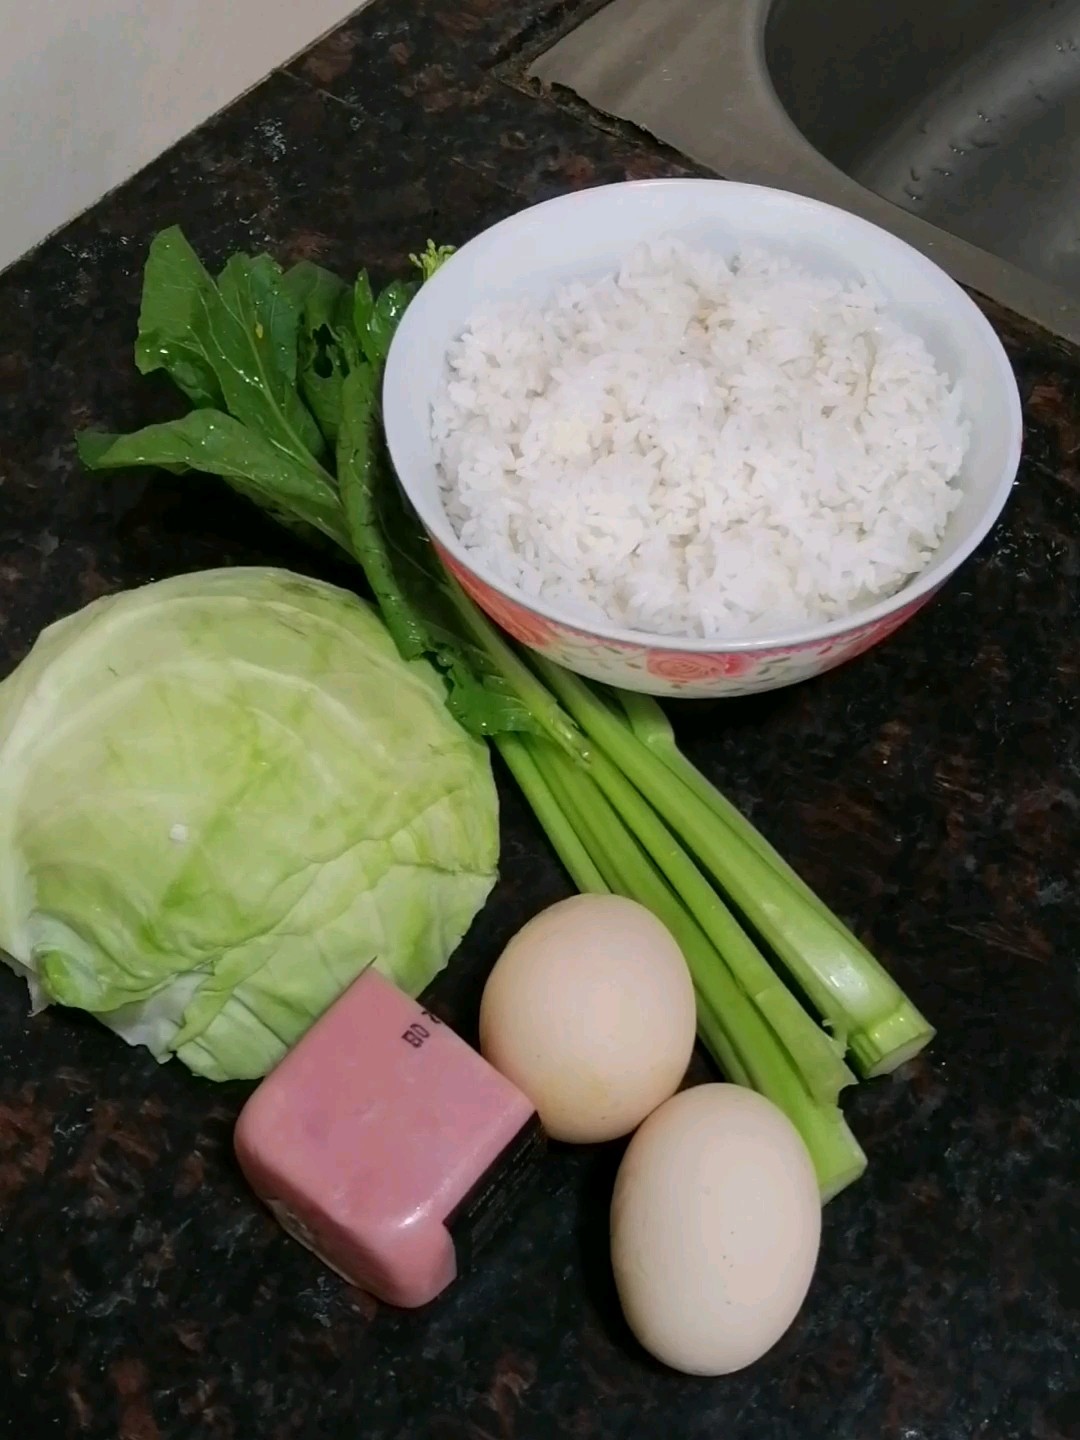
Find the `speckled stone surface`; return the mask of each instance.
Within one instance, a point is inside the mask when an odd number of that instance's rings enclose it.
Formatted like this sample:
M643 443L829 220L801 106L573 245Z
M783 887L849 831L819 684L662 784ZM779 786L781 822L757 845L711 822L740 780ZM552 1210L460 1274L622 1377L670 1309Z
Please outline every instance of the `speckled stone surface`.
M606 1202L619 1151L554 1152L524 1216L478 1271L422 1315L393 1314L347 1288L277 1230L245 1190L230 1155L231 1125L247 1087L202 1084L177 1066L160 1068L86 1019L57 1011L29 1020L22 984L0 973L0 1435L81 1440L552 1440L552 1436L756 1440L1056 1440L1080 1434L1076 1004L1080 917L1080 357L996 312L1025 393L1027 455L1004 522L934 605L879 650L818 682L761 700L680 714L684 744L870 942L941 1029L936 1046L902 1075L860 1088L848 1110L872 1161L867 1177L827 1209L821 1266L803 1315L778 1348L752 1371L721 1381L693 1381L663 1372L639 1352L620 1322L606 1259ZM71 431L91 421L124 428L166 413L166 392L136 377L130 358L143 254L154 230L177 219L211 260L244 246L391 273L429 236L455 242L532 199L601 180L689 169L647 141L517 84L521 49L589 5L557 0L382 0L0 279L0 674L18 662L41 626L104 592L180 571L230 562L318 563L213 482L156 477L90 478L74 462ZM506 788L504 880L435 994L435 1006L471 1035L483 976L513 929L567 886L528 814Z

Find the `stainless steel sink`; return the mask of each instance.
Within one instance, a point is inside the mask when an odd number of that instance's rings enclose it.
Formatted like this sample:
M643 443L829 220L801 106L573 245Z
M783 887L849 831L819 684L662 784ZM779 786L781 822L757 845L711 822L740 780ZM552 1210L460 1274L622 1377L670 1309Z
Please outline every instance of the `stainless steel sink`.
M548 83L565 85L594 106L639 126L716 173L735 179L781 185L851 209L890 229L934 258L964 284L1080 344L1080 0L896 0L879 6L864 0L614 0L536 60L530 72Z
M767 18L764 59L780 99L801 131L827 159L882 197L1080 297L1080 2L1070 0L918 0L878 7L861 0L837 0L824 7L815 0L777 0Z

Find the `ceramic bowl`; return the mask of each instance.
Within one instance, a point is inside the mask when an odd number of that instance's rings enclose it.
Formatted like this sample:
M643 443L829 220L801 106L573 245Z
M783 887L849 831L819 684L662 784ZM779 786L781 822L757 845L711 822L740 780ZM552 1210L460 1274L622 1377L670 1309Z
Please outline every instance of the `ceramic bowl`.
M674 179L622 183L563 196L526 210L488 229L457 252L421 290L406 312L389 354L383 398L387 442L400 482L447 566L480 607L513 638L579 674L632 690L667 696L715 698L780 688L834 668L883 640L923 607L985 538L1004 507L1018 469L1022 432L1020 400L1011 367L992 326L965 292L936 265L895 236L845 211L789 192L714 180ZM973 434L959 481L963 497L929 566L887 599L830 623L726 642L664 636L597 624L517 592L476 561L461 545L444 510L431 431L431 406L444 376L445 354L482 303L525 295L546 296L566 280L597 278L609 271L640 241L671 235L730 257L751 244L789 255L817 273L874 281L901 322L921 336L940 366L961 383Z

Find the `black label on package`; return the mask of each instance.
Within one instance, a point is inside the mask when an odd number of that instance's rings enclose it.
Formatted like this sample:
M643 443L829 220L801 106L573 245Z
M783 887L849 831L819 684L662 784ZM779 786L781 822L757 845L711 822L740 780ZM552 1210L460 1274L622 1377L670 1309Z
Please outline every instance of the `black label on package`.
M471 1268L478 1254L509 1218L545 1152L546 1140L538 1117L535 1113L444 1220L454 1242L459 1276Z

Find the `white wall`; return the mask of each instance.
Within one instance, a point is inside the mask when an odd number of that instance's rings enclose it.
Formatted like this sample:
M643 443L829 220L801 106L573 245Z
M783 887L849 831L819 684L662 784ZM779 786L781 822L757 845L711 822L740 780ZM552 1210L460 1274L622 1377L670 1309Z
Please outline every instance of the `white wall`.
M28 0L0 0L0 270L123 181L177 140L362 5L362 0Z

